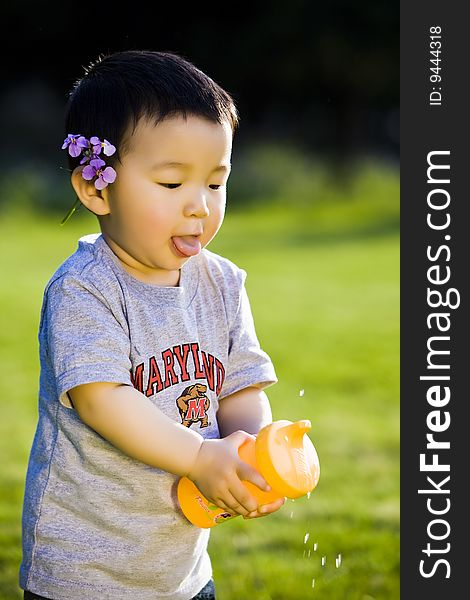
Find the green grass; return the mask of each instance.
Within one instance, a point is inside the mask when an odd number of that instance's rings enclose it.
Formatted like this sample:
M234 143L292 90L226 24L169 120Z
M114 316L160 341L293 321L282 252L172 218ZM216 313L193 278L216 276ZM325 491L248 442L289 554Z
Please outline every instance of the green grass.
M396 600L399 596L399 389L398 373L399 329L398 183L388 179L388 190L380 195L380 181L365 178L351 197L314 203L310 206L262 205L255 210L229 211L221 231L209 248L230 258L248 271L247 285L260 341L275 363L280 382L268 390L275 419L311 419L311 438L317 448L322 468L320 483L310 497L289 501L277 514L250 522L239 518L214 528L210 545L219 600L295 600L313 597L323 600ZM21 553L20 524L24 478L37 416L38 355L37 328L44 285L60 262L75 250L78 236L98 230L94 219L86 214L76 216L64 227L58 227L59 217L30 217L12 210L4 212L0 226L0 248L2 260L0 355L3 373L0 383L0 448L2 459L0 478L0 600L13 600L21 597L17 582ZM335 561L340 553L342 560L338 568Z

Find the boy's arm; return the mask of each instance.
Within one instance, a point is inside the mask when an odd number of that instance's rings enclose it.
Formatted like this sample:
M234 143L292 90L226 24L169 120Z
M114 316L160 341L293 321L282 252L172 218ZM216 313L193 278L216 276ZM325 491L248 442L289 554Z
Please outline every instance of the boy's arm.
M144 395L128 385L101 382L76 386L68 392L74 407L83 422L89 426L116 447L126 454L147 464L181 476L186 475L192 468L204 439L201 435L172 420L156 407Z
M225 437L238 430L242 430L252 434L257 434L262 427L272 422L272 413L270 404L267 396L264 391L253 385L232 394L220 400L217 417L221 437Z

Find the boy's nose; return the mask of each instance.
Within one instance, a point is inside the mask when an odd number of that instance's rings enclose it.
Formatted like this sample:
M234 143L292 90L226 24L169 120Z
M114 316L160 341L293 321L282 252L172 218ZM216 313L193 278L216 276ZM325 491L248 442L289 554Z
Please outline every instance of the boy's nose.
M202 191L198 192L195 192L188 200L185 207L185 212L186 216L196 216L202 218L209 216L209 211L206 193Z

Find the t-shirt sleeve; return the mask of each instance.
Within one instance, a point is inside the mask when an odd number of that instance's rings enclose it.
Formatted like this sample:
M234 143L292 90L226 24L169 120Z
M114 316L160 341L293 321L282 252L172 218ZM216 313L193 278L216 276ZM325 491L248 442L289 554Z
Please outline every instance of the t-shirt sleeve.
M131 385L130 374L131 365L129 336L122 316L115 314L101 293L91 284L82 282L70 276L64 276L52 283L46 291L40 329L40 337L45 345L45 351L50 361L59 400L66 408L73 408L66 392L77 385L96 382L113 382Z
M257 335L248 295L245 286L246 272L240 268L241 281L239 302L235 317L230 327L230 334L228 361L224 383L220 392L219 400L231 394L250 386L256 386L262 389L274 384L278 381L272 361L266 352L261 349Z

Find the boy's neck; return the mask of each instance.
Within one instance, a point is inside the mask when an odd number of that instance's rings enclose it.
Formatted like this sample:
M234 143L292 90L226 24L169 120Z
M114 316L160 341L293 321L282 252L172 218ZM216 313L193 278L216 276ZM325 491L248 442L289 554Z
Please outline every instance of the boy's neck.
M178 287L180 283L181 273L181 269L169 271L162 269L157 271L150 268L146 268L141 265L137 266L136 261L124 250L118 245L102 230L102 236L109 247L118 259L123 268L134 278L147 284L163 287Z

